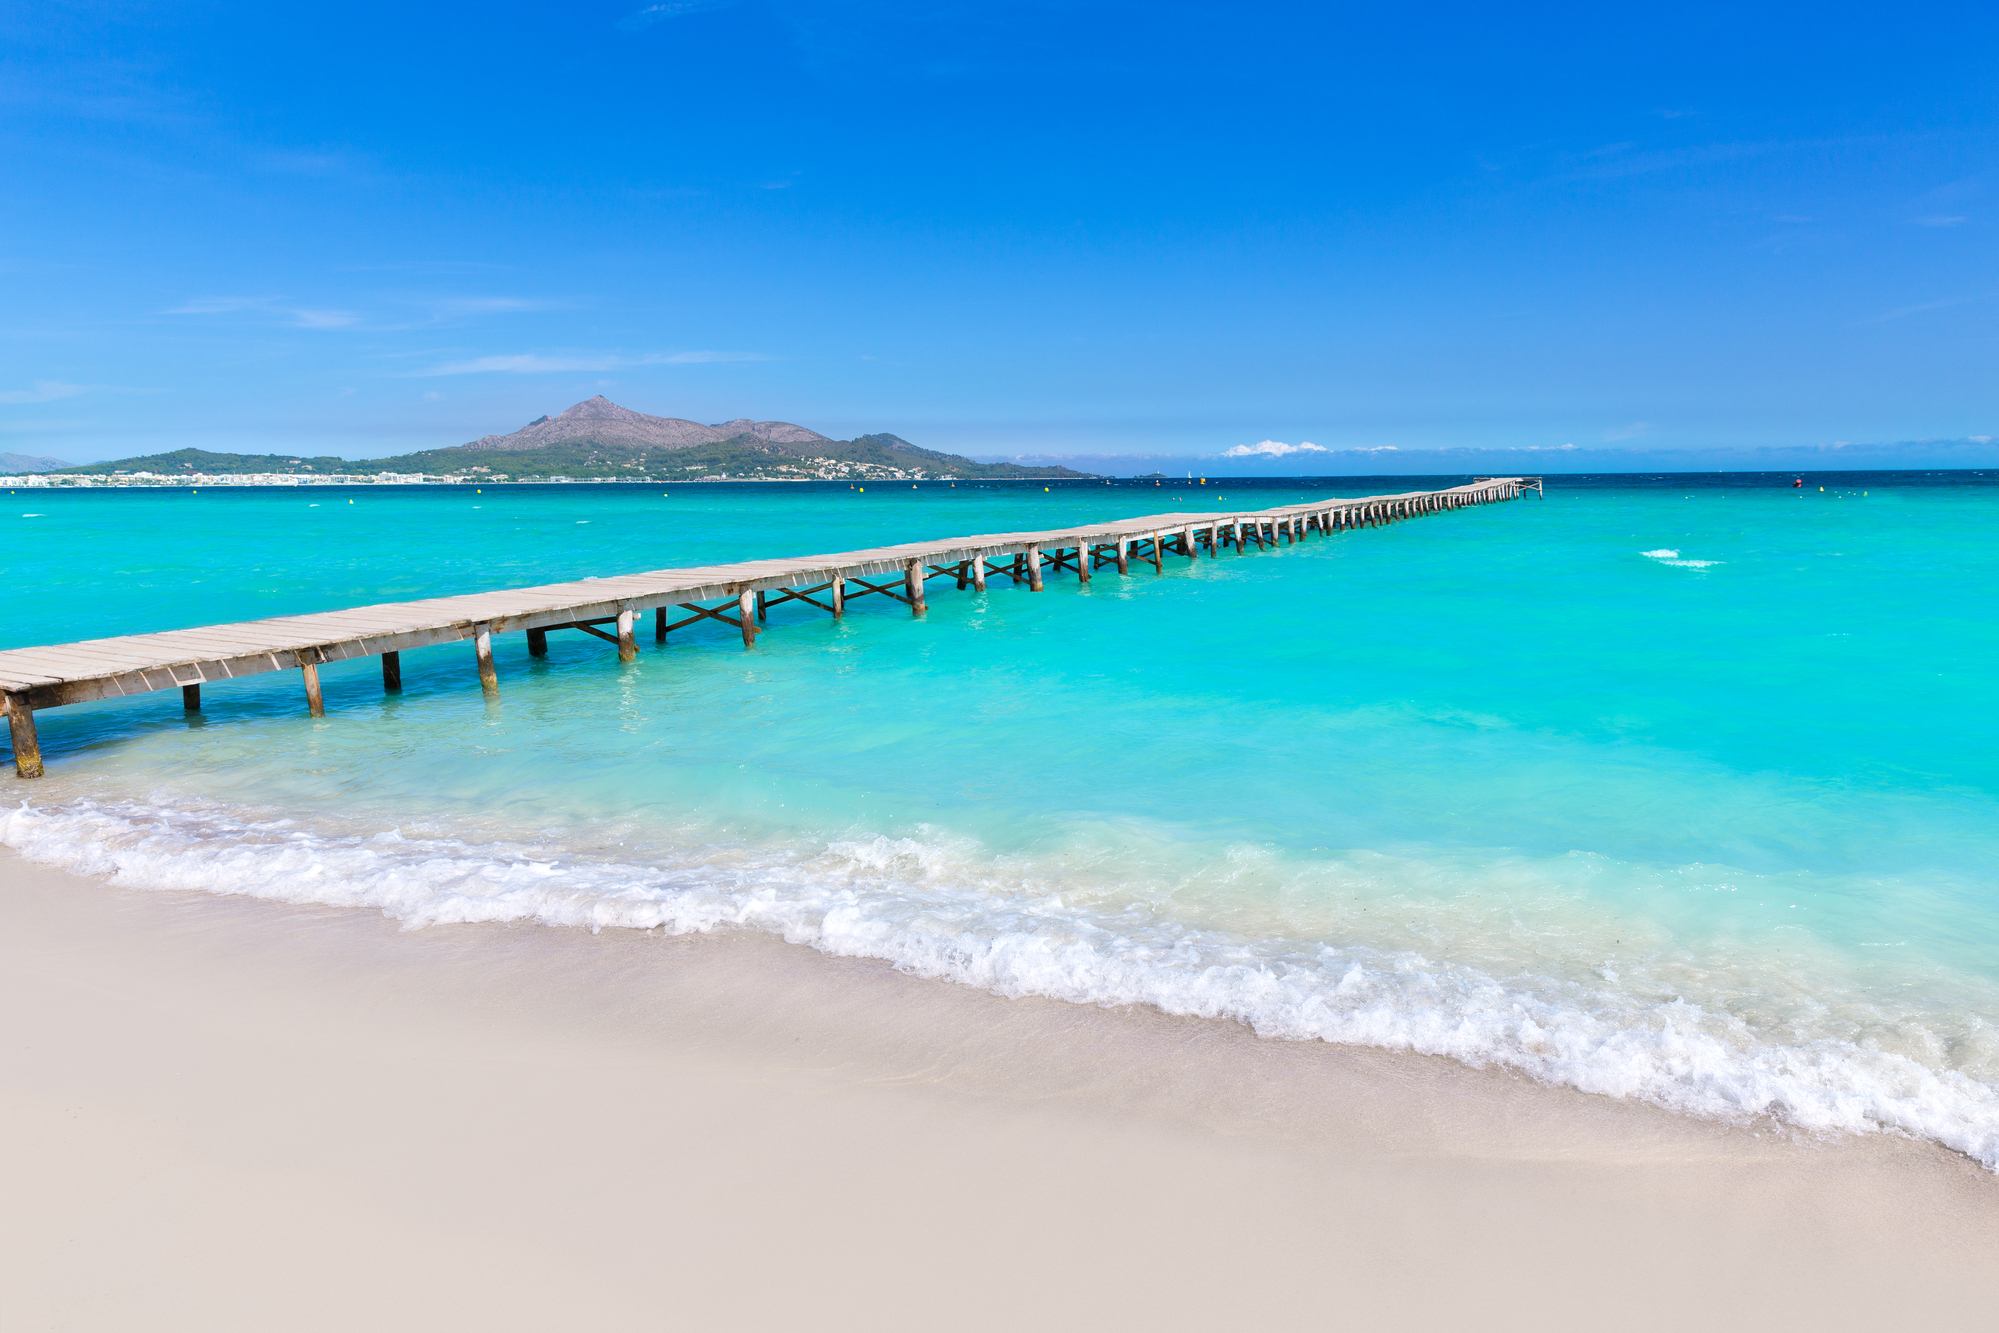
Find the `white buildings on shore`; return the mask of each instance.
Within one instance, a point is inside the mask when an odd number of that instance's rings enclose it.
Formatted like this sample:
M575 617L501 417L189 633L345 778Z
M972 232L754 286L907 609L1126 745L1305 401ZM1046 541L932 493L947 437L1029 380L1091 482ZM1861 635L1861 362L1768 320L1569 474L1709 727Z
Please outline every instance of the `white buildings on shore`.
M631 483L759 481L865 480L931 480L926 472L869 464L847 464L811 469L775 469L751 475L709 475L692 478L650 478L644 475L600 477L536 476L512 477L505 473L441 474L380 472L370 474L266 473L224 474L151 472L0 474L0 485L9 488L198 487L256 486L285 487L344 485L602 483Z
M60 488L122 486L284 486L447 483L478 479L455 476L383 472L371 474L325 474L254 473L248 474L158 473L141 471L104 474L54 473L26 474L0 477L0 483L10 488Z

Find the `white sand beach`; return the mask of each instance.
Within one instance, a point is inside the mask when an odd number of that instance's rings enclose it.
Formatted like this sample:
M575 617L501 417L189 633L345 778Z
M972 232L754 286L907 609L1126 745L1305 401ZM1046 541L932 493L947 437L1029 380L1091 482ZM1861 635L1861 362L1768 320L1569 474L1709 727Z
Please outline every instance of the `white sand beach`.
M686 938L528 926L403 929L374 913L120 889L0 855L0 966L7 1058L0 1066L6 1327L20 1330L466 1328L1193 1328L1221 1326L1850 1329L1981 1323L1999 1296L1999 1177L1937 1147L1884 1136L1819 1142L1760 1126L1711 1124L1426 1057L1257 1039L1238 1025L998 997L750 935Z

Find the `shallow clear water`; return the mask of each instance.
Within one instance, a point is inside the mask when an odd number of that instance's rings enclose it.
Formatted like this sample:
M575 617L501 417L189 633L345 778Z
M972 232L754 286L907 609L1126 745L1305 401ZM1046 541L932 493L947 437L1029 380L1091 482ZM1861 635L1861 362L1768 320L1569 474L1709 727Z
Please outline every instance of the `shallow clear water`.
M127 882L379 907L412 924L491 920L703 930L733 923L995 989L1238 1018L1271 1035L1383 1044L1509 1064L1548 1080L1713 1115L1771 1114L1813 1128L1903 1128L1999 1164L1999 665L1999 475L1947 473L1818 477L1557 478L1536 498L1152 571L963 595L936 581L925 619L884 598L858 599L843 622L784 605L752 652L725 628L683 630L624 667L599 639L556 633L545 661L503 637L497 703L481 696L466 644L405 654L403 695L385 699L372 662L325 669L328 717L308 719L292 672L207 687L198 720L170 693L40 715L49 778L9 790L0 838L31 856ZM1231 510L1444 482L1189 485L561 488L13 493L6 647L602 574L1190 509Z

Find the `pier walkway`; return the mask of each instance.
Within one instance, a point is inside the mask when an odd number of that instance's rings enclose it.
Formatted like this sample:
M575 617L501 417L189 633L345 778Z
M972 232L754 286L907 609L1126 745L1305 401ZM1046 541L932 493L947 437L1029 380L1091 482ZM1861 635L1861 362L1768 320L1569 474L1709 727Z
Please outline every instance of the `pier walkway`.
M1167 555L1193 559L1268 545L1510 499L1541 488L1540 478L1488 478L1438 491L1314 501L1253 512L1162 514L1051 531L985 534L841 553L649 572L0 652L0 685L19 777L39 777L43 770L34 724L35 710L178 687L186 710L199 710L201 684L281 670L300 670L309 712L323 716L318 666L369 655L381 658L385 689L400 689L400 651L470 639L483 688L499 689L490 641L495 633L526 632L531 653L541 655L550 630L575 629L616 644L621 661L636 658L636 618L652 611L656 638L707 619L737 628L750 647L769 608L797 600L839 617L853 597L882 594L924 612L926 583L939 577L982 590L995 575L1040 592L1046 575L1067 569L1086 582L1105 565L1127 575L1134 561L1162 571Z

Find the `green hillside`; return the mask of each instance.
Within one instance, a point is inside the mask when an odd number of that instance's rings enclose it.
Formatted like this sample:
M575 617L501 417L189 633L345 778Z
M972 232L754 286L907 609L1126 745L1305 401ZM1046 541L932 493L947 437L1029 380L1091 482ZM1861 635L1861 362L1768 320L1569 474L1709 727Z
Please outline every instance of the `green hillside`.
M311 473L322 474L357 471L360 466L335 457L323 456L250 455L213 452L191 448L172 452L62 468L58 474L104 475L145 471L170 475L190 473L237 475L259 473Z

